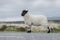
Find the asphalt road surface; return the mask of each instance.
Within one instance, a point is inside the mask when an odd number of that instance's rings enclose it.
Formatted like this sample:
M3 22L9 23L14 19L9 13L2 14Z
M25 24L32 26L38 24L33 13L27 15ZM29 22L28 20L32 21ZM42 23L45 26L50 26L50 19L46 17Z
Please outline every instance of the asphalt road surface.
M60 40L60 33L26 33L14 32L0 32L0 40Z

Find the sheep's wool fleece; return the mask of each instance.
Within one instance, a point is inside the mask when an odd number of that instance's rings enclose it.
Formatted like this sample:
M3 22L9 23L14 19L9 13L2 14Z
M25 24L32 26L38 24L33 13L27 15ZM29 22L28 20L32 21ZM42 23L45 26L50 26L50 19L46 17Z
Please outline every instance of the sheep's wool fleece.
M25 24L30 25L32 24L35 25L47 26L48 25L47 21L48 23L47 17L46 17L43 15L35 16L27 14L24 16Z

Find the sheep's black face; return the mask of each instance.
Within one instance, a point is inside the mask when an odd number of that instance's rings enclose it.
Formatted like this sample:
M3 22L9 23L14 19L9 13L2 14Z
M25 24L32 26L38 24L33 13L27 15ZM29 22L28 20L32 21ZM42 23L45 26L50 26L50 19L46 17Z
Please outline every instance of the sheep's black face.
M21 16L25 16L25 14L29 11L27 10L23 10Z

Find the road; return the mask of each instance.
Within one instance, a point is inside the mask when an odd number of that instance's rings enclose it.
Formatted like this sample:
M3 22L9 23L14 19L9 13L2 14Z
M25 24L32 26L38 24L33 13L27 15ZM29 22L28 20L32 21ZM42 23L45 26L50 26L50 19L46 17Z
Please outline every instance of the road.
M60 40L60 33L26 33L14 32L0 32L0 40Z

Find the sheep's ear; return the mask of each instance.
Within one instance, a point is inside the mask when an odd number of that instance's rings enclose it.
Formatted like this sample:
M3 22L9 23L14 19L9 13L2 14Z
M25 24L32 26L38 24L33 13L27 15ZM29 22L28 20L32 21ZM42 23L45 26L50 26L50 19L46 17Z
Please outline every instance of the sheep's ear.
M27 13L29 11L27 10L23 10L24 13Z
M28 10L24 10L22 11L28 12Z

